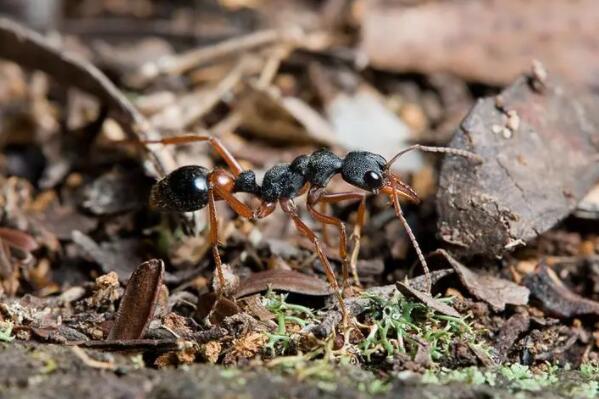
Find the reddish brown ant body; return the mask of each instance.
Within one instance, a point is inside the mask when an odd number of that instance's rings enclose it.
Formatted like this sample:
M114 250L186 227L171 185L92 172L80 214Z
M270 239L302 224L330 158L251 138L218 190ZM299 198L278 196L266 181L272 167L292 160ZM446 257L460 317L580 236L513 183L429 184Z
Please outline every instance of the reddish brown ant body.
M309 155L301 155L288 164L279 164L266 171L261 185L257 184L254 171L244 169L219 140L209 135L187 135L143 142L147 144L178 144L196 142L208 142L224 160L230 170L217 168L211 171L201 166L193 165L178 168L156 183L152 189L150 201L153 206L163 211L188 212L209 207L210 236L217 273L221 288L224 284L222 264L217 246L218 242L217 220L215 200L224 200L239 216L250 219L259 219L270 215L279 203L281 208L292 220L298 231L310 239L322 264L330 285L338 297L340 309L345 321L347 314L337 280L319 239L313 230L308 227L299 216L294 203L295 198L307 192L307 207L311 215L323 224L335 226L339 233L339 253L342 263L343 285L348 288L350 263L347 251L347 236L344 223L339 219L316 209L316 204L329 204L347 200L360 200L358 211L355 248L359 245L359 237L365 214L365 199L368 192L375 194L382 193L389 196L398 216L407 232L427 277L429 272L421 250L402 212L399 201L401 195L415 202L421 202L414 190L390 171L391 164L402 154L415 149L431 152L453 154L476 160L481 160L475 154L459 149L413 145L400 152L389 161L377 154L364 151L352 151L342 158L323 148ZM351 185L366 192L327 193L325 189L331 178L338 174ZM236 198L234 193L251 193L262 201L258 209L253 209Z

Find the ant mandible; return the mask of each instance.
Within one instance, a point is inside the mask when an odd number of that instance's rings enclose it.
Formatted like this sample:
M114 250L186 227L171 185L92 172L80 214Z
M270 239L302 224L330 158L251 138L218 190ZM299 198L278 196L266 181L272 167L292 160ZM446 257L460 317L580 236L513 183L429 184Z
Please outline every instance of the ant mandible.
M244 170L234 157L218 139L209 135L192 134L165 138L157 140L144 140L142 144L180 144L196 142L208 142L227 164L229 170L218 168L211 171L198 165L183 166L173 171L154 185L150 195L150 204L159 210L181 212L192 212L208 206L209 212L210 240L221 292L225 284L220 255L218 249L218 228L215 201L224 200L239 216L250 219L260 219L269 215L275 210L278 203L283 211L291 218L297 230L311 241L322 264L329 283L337 297L343 320L347 320L347 312L338 283L327 257L315 232L301 220L293 200L307 192L307 208L313 218L325 225L334 225L339 233L339 254L342 261L343 287L349 287L349 259L347 251L347 236L344 223L339 219L316 209L317 204L330 204L348 200L359 200L355 245L359 245L359 236L364 221L366 193L381 193L389 196L398 217L406 230L427 278L427 292L431 285L428 266L414 235L403 214L399 200L401 195L418 204L420 199L413 189L390 171L390 167L401 155L416 149L428 152L443 153L461 156L480 162L480 156L464 150L442 147L430 147L417 144L404 149L387 162L381 155L364 151L351 151L343 159L326 149L318 150L309 155L301 155L288 164L275 165L266 172L261 185L257 185L255 173L251 170ZM339 173L347 183L366 192L352 192L327 193L325 189L332 177ZM253 209L235 197L233 193L250 193L261 200L261 204L257 209Z

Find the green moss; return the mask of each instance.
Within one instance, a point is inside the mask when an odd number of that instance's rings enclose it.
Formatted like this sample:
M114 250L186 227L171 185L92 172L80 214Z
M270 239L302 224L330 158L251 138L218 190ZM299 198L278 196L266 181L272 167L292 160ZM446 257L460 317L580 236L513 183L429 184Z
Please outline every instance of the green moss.
M15 338L12 334L13 325L12 322L8 321L6 322L0 323L0 341L5 342L12 342Z
M594 380L599 380L599 362L586 362L581 364L580 369L581 376L587 379Z
M589 381L591 382L583 383L574 387L568 392L568 395L574 398L585 398L591 399L599 397L599 381Z
M296 334L293 331L289 333L289 326L296 325L302 328L307 324L315 320L314 313L312 309L300 305L292 304L286 302L287 294L279 294L269 291L263 298L263 305L275 315L277 323L277 331L274 333L266 333L269 339L266 346L272 355L277 354L285 354L289 352Z
M475 385L479 385L486 384L494 387L496 383L496 374L492 371L484 371L475 366L466 368L451 370L452 369L443 368L436 370L427 370L422 377L422 382L436 384L445 384L454 382L458 382Z
M477 334L473 330L466 317L460 318L443 315L436 312L420 302L415 302L397 293L388 300L372 295L366 297L371 300L372 305L367 315L366 324L370 325L370 331L359 347L361 354L369 360L373 354L382 352L391 357L398 353L405 353L414 356L421 345L427 345L433 362L445 357L450 356L451 346L456 339L474 344L479 341ZM453 298L438 298L442 302L450 303Z
M511 387L524 390L533 391L538 391L545 387L553 385L558 382L558 378L556 374L557 370L557 366L548 365L547 371L541 371L533 373L528 366L519 364L512 364L508 366L504 366L499 369L499 373L509 381Z
M594 398L599 397L599 384L596 365L582 365L580 371L572 371L565 367L560 368L556 365L546 364L543 370L532 370L528 366L519 364L512 364L490 369L483 369L476 367L471 367L454 370L445 368L426 370L421 379L422 383L443 385L453 383L458 383L476 385L481 385L485 384L490 386L507 389L514 394L514 397L529 397L526 393L549 390L564 397L577 398Z

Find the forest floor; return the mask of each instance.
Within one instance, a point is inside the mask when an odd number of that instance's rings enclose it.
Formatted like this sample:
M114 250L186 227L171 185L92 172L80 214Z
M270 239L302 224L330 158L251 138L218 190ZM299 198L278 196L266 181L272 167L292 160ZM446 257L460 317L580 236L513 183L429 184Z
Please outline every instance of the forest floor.
M586 18L599 8L592 0L577 3L507 0L503 7L471 1L394 2L378 1L235 1L177 2L103 0L79 2L52 2L33 19L28 1L0 8L0 66L0 397L33 398L302 397L593 398L599 396L599 117L596 49L599 28ZM231 166L206 143L167 145L143 142L188 134L216 136L245 169L255 170L259 182L267 169L325 147L342 157L350 151L368 151L389 159L409 145L448 146L466 156L410 151L389 169L417 192L420 203L372 193L365 198L365 225L359 230L360 204L348 200L321 208L347 225L349 284L342 291L347 320L325 274L329 262L341 284L344 261L337 229L312 220L302 195L295 200L300 216L321 240L324 259L280 209L260 221L238 217L224 201L218 201L213 226L205 208L193 213L161 212L148 201L156 195L156 182L181 165L201 165L209 170ZM217 226L224 271L222 282L216 273L209 230ZM330 193L357 190L337 176L325 188ZM482 26L511 28L470 33L465 19L476 19ZM235 194L253 210L261 203L251 195ZM425 270L411 235L412 230L431 272Z

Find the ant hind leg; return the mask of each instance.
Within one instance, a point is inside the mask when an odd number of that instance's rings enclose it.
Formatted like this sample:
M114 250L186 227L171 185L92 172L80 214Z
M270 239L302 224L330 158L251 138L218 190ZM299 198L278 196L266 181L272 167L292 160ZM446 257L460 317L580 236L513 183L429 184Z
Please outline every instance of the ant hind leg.
M212 147L220 156L225 162L233 174L237 176L244 170L236 159L218 138L205 134L186 134L184 135L173 136L155 140L142 140L137 143L146 145L151 144L176 145L187 144L197 142L208 142Z

